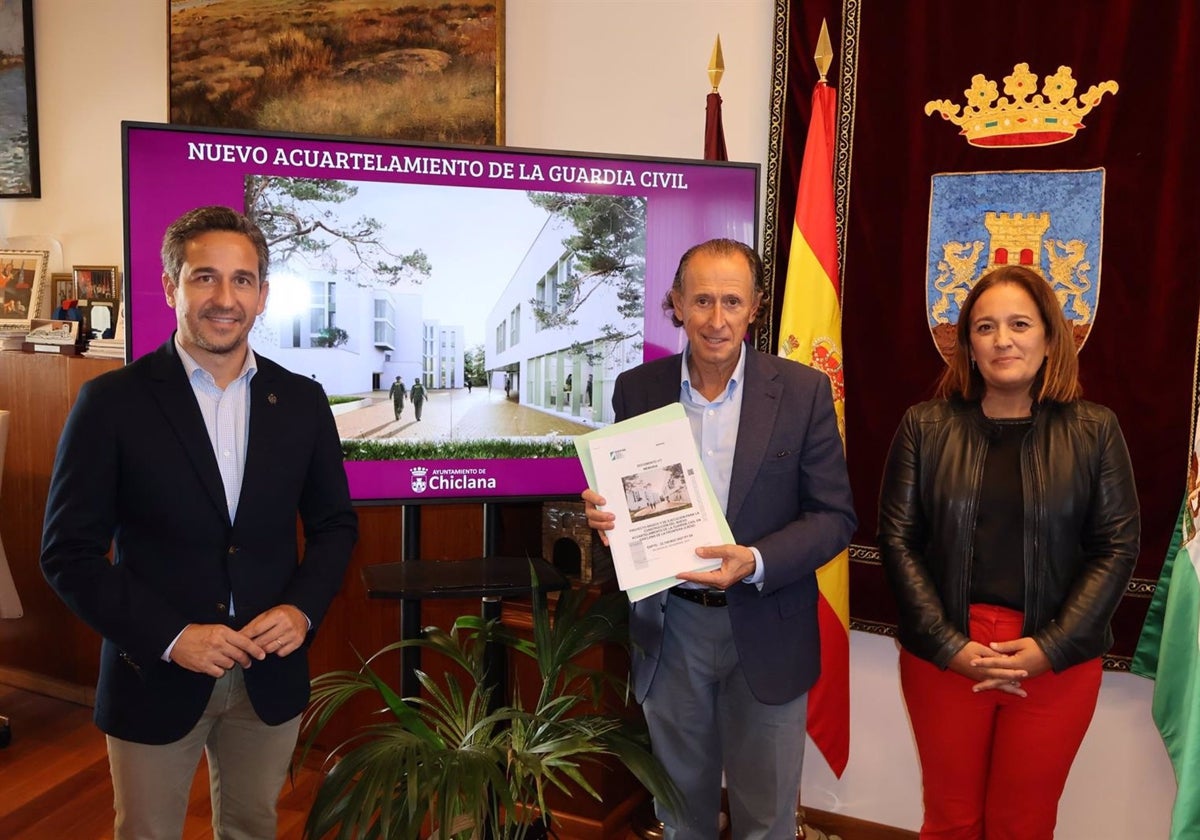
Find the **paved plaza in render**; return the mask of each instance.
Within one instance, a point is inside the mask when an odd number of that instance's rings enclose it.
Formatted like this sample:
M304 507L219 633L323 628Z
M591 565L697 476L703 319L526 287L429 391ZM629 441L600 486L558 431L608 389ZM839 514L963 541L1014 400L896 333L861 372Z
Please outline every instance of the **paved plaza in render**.
M335 420L342 439L447 439L468 440L497 437L541 437L552 435L571 437L593 430L599 424L564 412L547 411L522 405L504 395L502 390L476 387L470 393L464 388L429 391L422 412L422 418L418 423L411 400L406 400L400 419L395 420L392 402L385 390L361 394L364 402L360 407L338 412ZM581 413L590 414L591 408L581 407Z

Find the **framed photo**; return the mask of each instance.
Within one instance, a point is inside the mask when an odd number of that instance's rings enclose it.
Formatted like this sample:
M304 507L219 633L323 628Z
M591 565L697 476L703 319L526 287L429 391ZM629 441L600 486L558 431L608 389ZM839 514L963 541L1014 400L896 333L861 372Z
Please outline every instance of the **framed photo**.
M0 330L29 330L31 321L42 311L46 291L49 251L33 250L0 250Z
M0 0L0 30L6 34L0 40L0 198L38 198L41 194L37 123L37 103L35 86L34 43L32 0Z
M115 301L100 301L94 300L82 307L83 321L83 335L88 340L114 337L117 320L117 308L119 304Z
M116 266L74 266L73 270L76 292L80 301L116 301L118 290L118 271Z
M51 306L52 312L63 308L65 303L79 300L74 275L70 273L52 273L50 277L51 289Z
M170 121L177 124L447 143L503 145L503 45L505 0L459 0L453 4L414 0L371 0L349 3L338 0L212 0L202 3L171 0L169 36Z

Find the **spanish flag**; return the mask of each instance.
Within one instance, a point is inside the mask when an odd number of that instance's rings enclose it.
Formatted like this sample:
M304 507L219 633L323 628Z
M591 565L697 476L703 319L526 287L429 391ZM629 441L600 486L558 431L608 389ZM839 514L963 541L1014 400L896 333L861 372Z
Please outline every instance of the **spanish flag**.
M833 161L836 127L836 90L820 80L813 93L812 110L801 169L780 326L780 355L816 368L830 377L839 426L844 439L844 393L842 361L840 292L833 180ZM807 731L837 777L842 775L849 757L849 559L845 550L818 571L821 654L821 676L809 693Z

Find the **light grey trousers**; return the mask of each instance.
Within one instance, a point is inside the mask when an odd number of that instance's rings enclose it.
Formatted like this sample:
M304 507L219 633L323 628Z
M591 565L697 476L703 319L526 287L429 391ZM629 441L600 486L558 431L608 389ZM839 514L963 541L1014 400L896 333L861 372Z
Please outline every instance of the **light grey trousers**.
M656 803L656 810L665 827L664 840L717 840L723 770L730 804L731 833L734 840L794 840L805 740L807 693L783 705L767 705L754 698L745 679L733 640L727 608L709 607L671 596L666 599L662 648L657 669L643 705L654 752L681 791L682 806L673 814Z
M195 727L179 741L163 745L148 745L107 737L107 743L115 804L114 840L178 840L182 836L192 782L203 750L208 760L214 840L273 840L276 836L276 805L295 749L301 716L274 727L263 723L250 705L241 668L236 666L217 681L207 707Z

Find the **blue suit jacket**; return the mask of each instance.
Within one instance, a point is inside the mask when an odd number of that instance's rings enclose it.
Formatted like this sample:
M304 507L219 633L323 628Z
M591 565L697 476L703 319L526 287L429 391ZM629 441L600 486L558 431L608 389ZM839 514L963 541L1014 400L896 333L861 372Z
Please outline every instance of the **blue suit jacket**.
M145 743L170 743L192 729L209 699L215 679L161 660L162 653L188 622L240 626L272 606L287 602L303 610L316 630L340 585L357 535L357 519L350 502L336 427L321 386L261 357L250 387L251 406L245 468L236 521L230 522L219 470L198 404L172 340L153 353L83 385L60 439L47 506L41 559L44 576L68 605L103 637L95 716L100 729L118 738ZM246 688L257 714L270 725L284 722L304 710L309 694L306 646L287 657L270 656L245 671ZM299 562L297 512L304 524L304 562ZM228 615L231 592L237 617ZM112 545L113 563L105 558Z
M812 368L747 348L741 411L726 514L737 544L756 547L763 557L764 579L762 589L741 582L728 589L727 599L735 645L751 691L762 703L779 704L799 697L813 685L820 673L816 570L847 546L857 523L828 378ZM682 356L677 355L640 366L617 377L612 404L618 421L679 401ZM648 692L660 655L666 592L634 603L630 620L635 694L640 703Z

